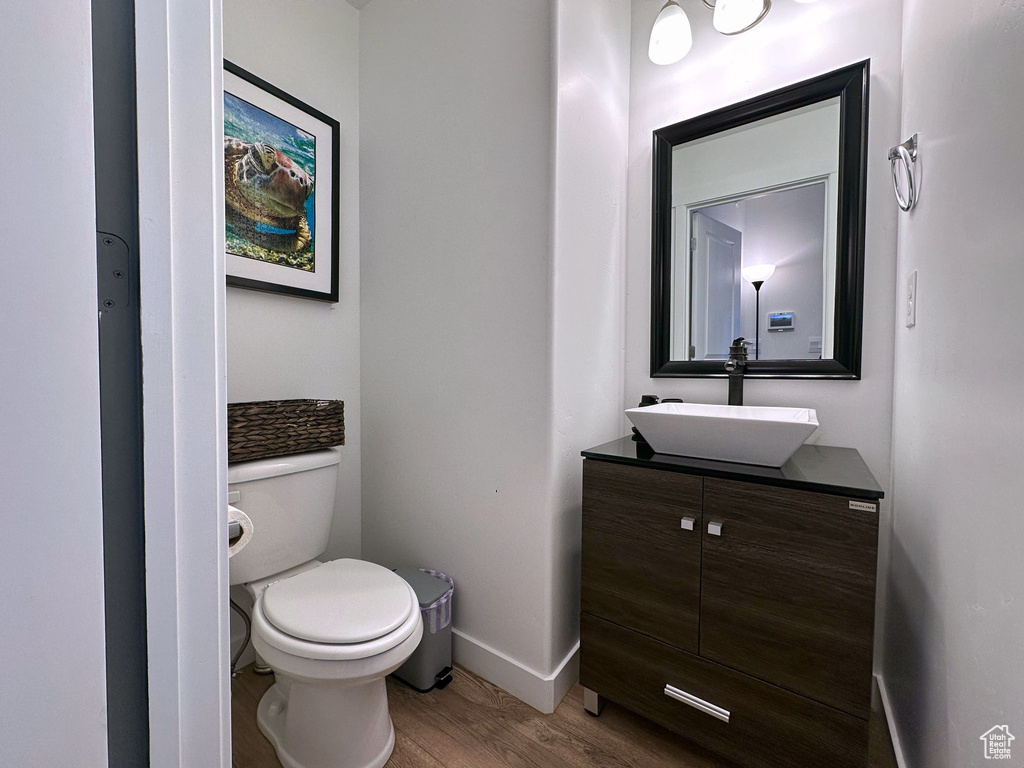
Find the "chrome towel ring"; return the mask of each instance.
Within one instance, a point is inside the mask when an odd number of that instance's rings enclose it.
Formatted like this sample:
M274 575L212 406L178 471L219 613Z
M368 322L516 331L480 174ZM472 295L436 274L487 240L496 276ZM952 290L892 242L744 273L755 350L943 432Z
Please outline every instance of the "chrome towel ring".
M891 148L888 156L890 161L893 185L898 204L901 210L908 212L914 208L918 200L918 193L915 174L915 165L918 155L918 143L919 135L915 133L912 137L903 143ZM906 179L907 193L905 197L901 189L899 167L902 165Z

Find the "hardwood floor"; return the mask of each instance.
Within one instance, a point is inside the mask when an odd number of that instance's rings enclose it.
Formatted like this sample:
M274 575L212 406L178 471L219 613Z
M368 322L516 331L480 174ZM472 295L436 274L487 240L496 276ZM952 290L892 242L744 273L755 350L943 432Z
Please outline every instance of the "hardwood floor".
M422 695L389 678L387 682L392 719L396 729L396 746L388 768L655 768L733 768L731 764L610 702L598 719L582 711L582 688L576 684L553 715L544 715L468 671L456 667L452 683L446 689ZM265 690L273 683L273 675L257 676L249 666L232 683L233 748L235 768L281 768L274 751L256 725L256 707ZM896 768L885 720L874 710L872 716L871 768Z

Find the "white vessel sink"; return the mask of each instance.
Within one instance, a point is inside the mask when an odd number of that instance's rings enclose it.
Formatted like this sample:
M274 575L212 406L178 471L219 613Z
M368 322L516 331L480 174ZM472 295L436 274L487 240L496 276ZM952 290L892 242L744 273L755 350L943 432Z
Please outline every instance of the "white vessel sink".
M781 467L819 427L814 409L715 405L683 403L663 403L658 405L626 410L626 415L647 441L655 452L746 464Z

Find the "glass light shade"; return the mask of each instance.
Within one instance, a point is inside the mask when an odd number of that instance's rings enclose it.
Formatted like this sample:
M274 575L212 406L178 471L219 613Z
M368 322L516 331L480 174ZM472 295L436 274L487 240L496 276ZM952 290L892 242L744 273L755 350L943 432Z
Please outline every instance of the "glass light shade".
M668 65L681 60L689 51L692 45L692 32L688 18L684 11L674 0L670 0L659 13L651 33L649 48L649 57L652 62L659 65Z
M718 32L728 35L735 34L746 30L758 22L769 6L769 0L717 0L713 20L713 25Z
M758 282L763 282L767 280L775 273L776 266L768 264L745 267L741 270L743 279L751 283Z
M818 1L816 0L795 0L797 3L806 4L812 3Z

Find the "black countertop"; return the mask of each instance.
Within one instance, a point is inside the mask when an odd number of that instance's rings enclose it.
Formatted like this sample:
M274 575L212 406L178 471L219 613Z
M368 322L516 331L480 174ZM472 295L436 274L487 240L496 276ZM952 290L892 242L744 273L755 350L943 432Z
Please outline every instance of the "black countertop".
M806 444L800 447L787 463L780 468L749 465L654 453L648 444L635 441L629 436L581 452L586 458L691 474L867 499L882 499L884 492L856 449Z

